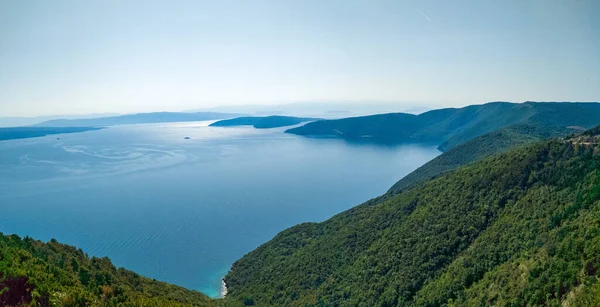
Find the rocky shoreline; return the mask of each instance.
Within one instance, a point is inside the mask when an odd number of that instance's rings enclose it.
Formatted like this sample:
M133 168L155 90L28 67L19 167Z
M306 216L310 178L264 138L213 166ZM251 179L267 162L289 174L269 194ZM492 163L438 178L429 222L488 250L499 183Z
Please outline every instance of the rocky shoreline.
M224 298L227 294L227 288L226 284L224 280L222 280L222 287L221 294L221 298Z

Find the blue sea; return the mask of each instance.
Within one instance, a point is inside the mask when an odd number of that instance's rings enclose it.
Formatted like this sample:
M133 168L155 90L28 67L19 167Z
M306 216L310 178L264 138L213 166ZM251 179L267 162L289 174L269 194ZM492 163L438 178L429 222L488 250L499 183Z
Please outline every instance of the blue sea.
M6 234L17 234L47 241L52 238L81 248L91 256L107 256L117 265L149 277L201 291L213 297L218 297L222 289L221 280L234 261L270 239L279 232L298 223L321 221L383 193L395 182L440 153L435 147L418 145L387 146L351 143L336 139L313 139L283 133L284 128L269 129L208 127L209 122L179 123L117 126L95 131L0 142L0 231Z

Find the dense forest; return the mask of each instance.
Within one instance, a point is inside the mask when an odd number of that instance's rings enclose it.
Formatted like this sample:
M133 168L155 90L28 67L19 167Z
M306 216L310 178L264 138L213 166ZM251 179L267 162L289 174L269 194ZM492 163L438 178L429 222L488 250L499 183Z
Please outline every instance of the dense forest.
M473 105L461 108L450 108L433 110L417 115L402 113L395 113L331 120L324 120L308 123L300 127L287 130L286 132L305 136L326 137L334 137L349 140L358 140L379 143L429 143L439 145L441 150L445 151L470 139L499 129L515 125L531 125L560 127L579 126L588 129L600 124L600 103L526 102L522 103L493 102L480 105Z
M80 249L53 241L45 243L29 238L21 238L15 235L4 235L0 234L0 306L158 306L220 306L224 303L220 300L211 300L202 293L150 279L121 268L117 269L108 258L89 257Z
M443 154L435 158L423 165L400 180L390 188L389 192L397 192L415 185L419 183L460 167L487 157L504 152L515 147L524 145L547 139L567 136L576 133L580 133L581 129L563 127L528 125L515 125L492 132L475 138L452 148Z
M377 198L340 214L322 223L307 223L288 229L236 262L225 279L229 290L228 298L247 305L268 306L459 306L470 305L531 306L536 305L559 306L591 306L600 304L600 285L598 281L600 261L600 138L598 129L576 137L539 142L487 158L417 185L396 194Z

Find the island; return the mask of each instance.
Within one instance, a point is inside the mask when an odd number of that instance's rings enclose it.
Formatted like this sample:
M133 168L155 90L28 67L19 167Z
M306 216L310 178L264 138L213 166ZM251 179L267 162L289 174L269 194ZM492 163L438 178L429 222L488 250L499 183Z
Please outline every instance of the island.
M89 131L103 129L96 127L4 127L0 129L0 141L16 139L39 137L55 134L73 133ZM58 140L61 138L57 137L56 139Z
M245 126L253 126L254 128L261 129L273 128L297 125L304 122L308 122L320 120L319 118L306 118L287 116L266 116L262 117L240 117L218 121L209 125L215 127L222 127Z

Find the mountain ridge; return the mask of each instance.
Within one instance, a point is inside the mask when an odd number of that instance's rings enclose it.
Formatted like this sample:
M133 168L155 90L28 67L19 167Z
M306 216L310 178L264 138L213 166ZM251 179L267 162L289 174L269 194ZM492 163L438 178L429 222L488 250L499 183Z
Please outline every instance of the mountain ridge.
M448 108L433 110L418 115L402 113L392 113L335 120L324 120L308 123L300 127L289 129L285 133L314 137L331 137L340 138L351 141L360 140L367 140L384 143L408 143L413 142L438 144L440 150L445 151L470 139L498 129L519 124L533 124L543 126L556 126L560 127L575 126L590 128L598 124L597 120L600 116L600 103L592 102L588 103L570 102L528 102L520 103L498 102L492 102L484 104L467 106L460 108Z

